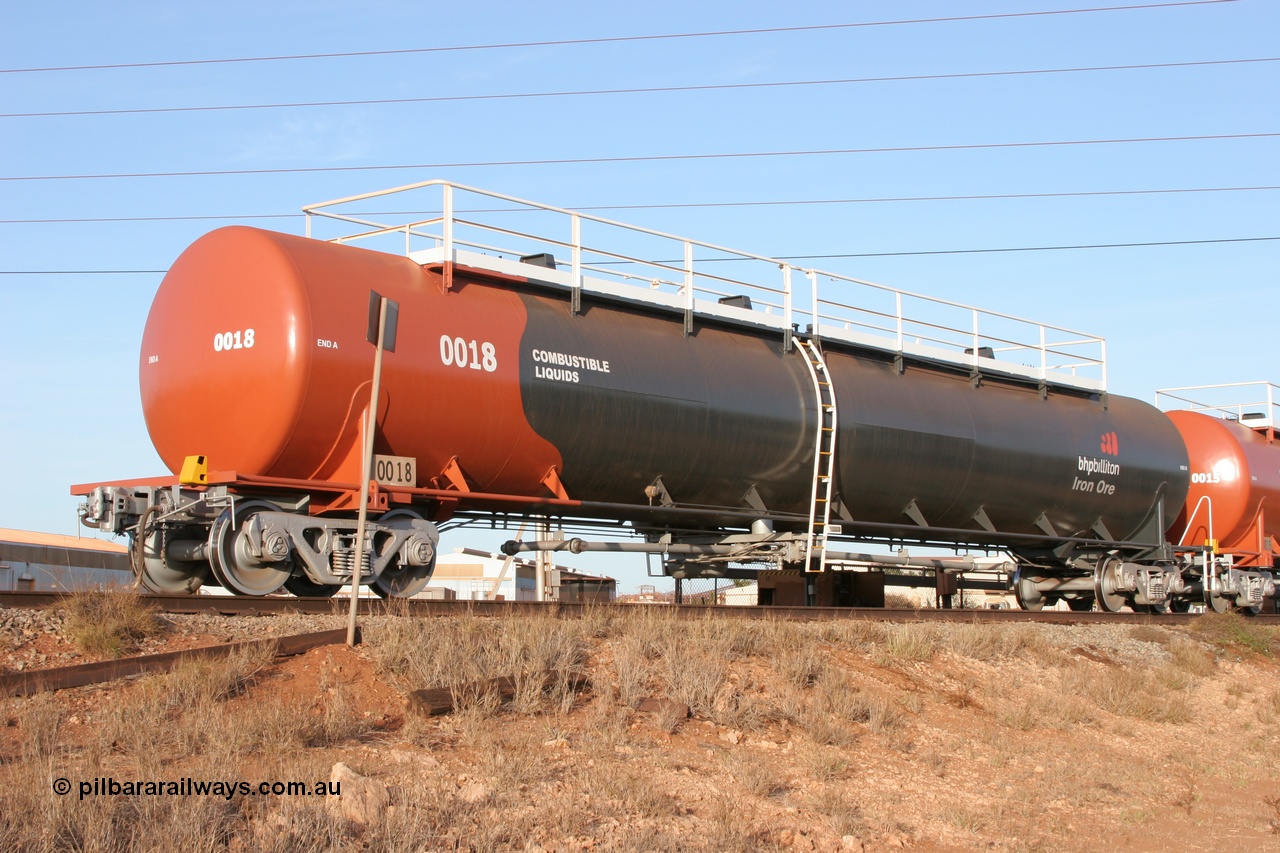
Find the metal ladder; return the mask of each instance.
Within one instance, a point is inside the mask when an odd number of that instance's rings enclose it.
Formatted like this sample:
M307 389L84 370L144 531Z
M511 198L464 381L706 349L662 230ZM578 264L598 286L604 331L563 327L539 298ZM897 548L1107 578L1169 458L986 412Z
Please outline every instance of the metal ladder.
M814 387L819 413L815 444L816 448L807 540L806 572L819 573L825 571L829 523L834 494L835 456L837 429L837 408L834 390L825 360L817 343L811 338L796 338L797 347L805 359Z

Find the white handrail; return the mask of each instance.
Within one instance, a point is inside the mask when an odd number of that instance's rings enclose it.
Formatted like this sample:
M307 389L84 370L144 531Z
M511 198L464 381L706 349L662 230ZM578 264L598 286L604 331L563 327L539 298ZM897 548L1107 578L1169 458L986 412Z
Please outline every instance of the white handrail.
M628 286L651 278L634 274L641 269L670 271L674 280L666 283L678 293L685 312L716 310L700 300L727 296L723 289L780 294L783 327L787 332L807 319L814 335L839 337L842 330L857 336L848 340L865 343L867 334L884 342L872 344L901 354L909 348L914 356L971 365L975 369L1006 369L1010 373L1098 390L1106 390L1105 342L1101 337L943 298L911 292L828 271L797 267L783 260L443 180L434 179L385 190L363 193L303 207L309 237L320 220L358 226L356 232L334 238L343 242L380 239L389 234L404 234L404 251L410 254L413 238L429 239L446 261L455 260L460 246L517 258L553 247L569 251L567 286L578 291L600 285L586 275ZM383 214L413 217L410 222L388 223L370 221L370 215L337 209L355 203L410 191L439 188L439 206L419 213ZM491 217L514 213L537 215L539 228L547 224L546 215L563 224L541 229L560 233L531 233L535 228L494 222ZM583 232L605 228L615 241L608 250ZM647 246L655 241L671 248L642 257L635 247L638 240ZM1039 353L1034 365L1007 361L1010 353ZM458 207L459 193L490 200L478 206ZM749 265L713 273L706 267L726 261ZM773 286L763 264L781 271L782 287ZM892 306L877 311L872 302L892 297ZM636 299L646 300L649 288L636 287ZM892 321L881 325L865 322L869 316ZM632 269L606 269L601 263L615 263ZM853 299L860 288L867 299ZM1075 375L1079 369L1095 376ZM477 213L492 215L483 222ZM528 245L545 247L528 252ZM509 241L517 245L489 245Z
M1213 531L1212 501L1209 495L1203 495L1198 501L1178 542L1182 546L1186 545L1185 538L1191 530L1202 505L1207 505L1207 522L1206 526L1209 551L1204 554L1204 579L1205 589L1209 592L1215 592L1217 585L1217 546Z
M1199 513L1201 505L1207 505L1207 522L1206 527L1209 541L1214 541L1213 532L1212 501L1209 495L1203 495L1198 501L1191 515L1188 520L1187 525L1182 534L1178 540L1178 545L1187 545L1185 539L1187 535L1191 530L1196 518Z
M1187 386L1156 390L1155 404L1164 410L1182 410L1216 415L1258 429L1275 430L1280 423L1280 402L1276 399L1280 385L1264 381L1254 381L1195 386ZM1242 393L1244 389L1260 389L1256 392ZM1187 395L1195 392L1195 398Z

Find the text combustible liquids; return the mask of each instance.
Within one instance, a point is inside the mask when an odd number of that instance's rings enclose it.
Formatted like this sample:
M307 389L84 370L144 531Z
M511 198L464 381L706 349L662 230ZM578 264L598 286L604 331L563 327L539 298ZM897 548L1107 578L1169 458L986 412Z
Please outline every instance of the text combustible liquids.
M535 364L535 378L574 383L580 382L579 370L584 370L607 374L611 371L608 361L585 356L573 355L555 351L533 349L530 354Z

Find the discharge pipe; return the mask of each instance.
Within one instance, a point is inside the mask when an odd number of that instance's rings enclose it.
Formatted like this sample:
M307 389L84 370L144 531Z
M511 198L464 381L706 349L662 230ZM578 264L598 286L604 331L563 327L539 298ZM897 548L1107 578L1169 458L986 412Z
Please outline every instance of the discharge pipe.
M746 558L753 543L719 544L659 543L639 542L590 542L577 538L564 540L508 541L501 546L501 552L509 557L522 552L567 551L571 553L598 552L666 554L681 556L723 556L740 555ZM939 558L909 556L904 552L898 555L843 552L828 551L827 562L842 563L859 563L952 571L971 571L978 568L971 557Z
M744 545L712 544L699 545L682 543L590 542L577 538L565 540L508 541L499 548L504 555L511 556L523 552L567 551L574 554L590 552L641 553L657 553L683 555L727 555L743 552Z

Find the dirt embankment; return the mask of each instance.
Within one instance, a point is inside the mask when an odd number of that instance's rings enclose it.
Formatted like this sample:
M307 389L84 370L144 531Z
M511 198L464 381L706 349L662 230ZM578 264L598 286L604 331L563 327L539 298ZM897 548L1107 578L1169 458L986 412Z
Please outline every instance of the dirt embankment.
M167 675L0 702L0 781L7 805L0 817L0 848L19 850L770 850L1280 850L1280 633L1235 617L1205 617L1189 628L954 625L675 620L660 608L618 607L563 621L543 616L364 620L366 643L360 648L328 647L288 660L249 655L188 664ZM153 624L132 621L118 645L78 626L73 614L0 611L3 664L8 670L80 662L104 654L126 654L339 627L341 619L169 617ZM410 709L405 696L421 688L449 688L458 710L435 717ZM308 792L272 792L271 783L305 782ZM191 785L218 781L233 787L200 795ZM502 676L509 691L505 700L483 686ZM341 779L346 797L335 797L319 786ZM62 778L71 790L60 797L52 788Z

